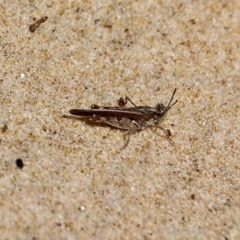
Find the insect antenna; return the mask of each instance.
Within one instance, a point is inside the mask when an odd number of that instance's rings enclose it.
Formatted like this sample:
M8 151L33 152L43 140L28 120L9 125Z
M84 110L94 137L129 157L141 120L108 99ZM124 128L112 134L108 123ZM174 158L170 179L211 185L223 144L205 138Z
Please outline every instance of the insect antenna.
M173 104L172 102L176 92L177 88L175 88L171 98L166 108L165 113L167 111L174 105L179 101L177 99Z

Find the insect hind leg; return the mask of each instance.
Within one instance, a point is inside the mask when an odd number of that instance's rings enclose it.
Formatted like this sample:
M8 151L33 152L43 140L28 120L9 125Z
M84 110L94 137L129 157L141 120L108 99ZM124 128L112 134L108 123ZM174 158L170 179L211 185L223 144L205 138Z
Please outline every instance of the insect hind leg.
M137 107L137 106L127 95L125 98L121 97L118 101L118 104L121 108L122 107L126 105L128 101L135 107Z

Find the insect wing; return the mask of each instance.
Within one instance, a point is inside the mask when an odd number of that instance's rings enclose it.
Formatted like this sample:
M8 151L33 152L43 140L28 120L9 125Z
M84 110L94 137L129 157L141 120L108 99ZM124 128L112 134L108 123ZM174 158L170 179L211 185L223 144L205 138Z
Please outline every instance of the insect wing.
M147 117L143 112L136 109L134 112L134 108L128 108L124 109L120 108L104 108L102 109L92 109L88 110L84 109L72 109L69 111L72 115L85 117L94 118L98 116L98 117L115 118L119 119L123 118L127 118L131 120L137 120L145 118L147 118Z

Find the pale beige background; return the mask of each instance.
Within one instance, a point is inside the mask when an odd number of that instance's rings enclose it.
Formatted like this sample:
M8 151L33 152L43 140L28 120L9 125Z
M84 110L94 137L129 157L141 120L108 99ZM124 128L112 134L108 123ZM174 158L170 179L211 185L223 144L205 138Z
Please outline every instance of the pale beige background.
M44 1L0 1L0 40L1 44L0 59L0 129L0 239L240 239L240 150L239 146L240 112L239 102L240 98L240 1L144 1ZM114 105L119 97L127 95L136 103L153 106L158 102L167 103L176 86L178 103L169 113L161 126L172 130L174 145L170 144L160 130L146 130L132 136L128 148L121 150L125 137L122 132L108 128L90 126L80 121L61 118L72 108L88 108L92 103ZM28 29L31 23L44 16L48 16L48 20L32 33ZM19 157L26 164L22 170L16 167L15 161Z

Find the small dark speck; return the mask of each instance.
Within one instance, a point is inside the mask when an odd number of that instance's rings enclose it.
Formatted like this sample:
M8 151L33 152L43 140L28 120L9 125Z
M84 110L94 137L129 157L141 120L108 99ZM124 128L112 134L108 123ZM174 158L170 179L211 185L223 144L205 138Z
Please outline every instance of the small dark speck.
M107 24L107 23L103 25L103 27L108 29L112 29L112 25L111 24Z
M35 31L40 25L46 21L47 21L48 17L46 16L44 17L43 17L36 21L32 24L29 26L29 31L33 33L34 31L35 33Z
M8 129L8 127L5 123L4 126L2 128L2 133L5 133Z
M195 194L191 194L191 199L193 200L197 199L196 198Z
M17 159L16 162L16 166L20 169L22 169L24 167L24 163L23 163L22 159Z
M99 19L95 19L94 22L96 24L101 20Z
M194 25L195 23L196 25L196 21L193 19L189 20L190 23Z

